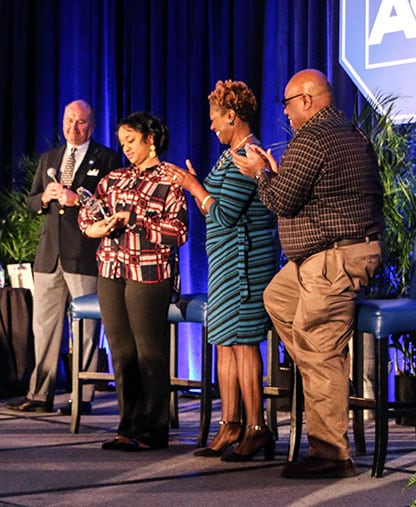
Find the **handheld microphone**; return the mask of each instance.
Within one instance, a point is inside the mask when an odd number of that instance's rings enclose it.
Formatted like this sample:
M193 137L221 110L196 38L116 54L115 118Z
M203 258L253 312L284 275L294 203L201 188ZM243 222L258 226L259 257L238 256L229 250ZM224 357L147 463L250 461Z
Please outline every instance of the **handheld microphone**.
M47 169L47 176L51 178L55 183L58 183L56 176L57 173L55 168L51 167Z
M47 176L51 178L55 183L59 183L56 177L57 171L56 173L56 169L52 167L51 167L47 169ZM65 212L64 208L61 206L59 209L58 213L62 216Z

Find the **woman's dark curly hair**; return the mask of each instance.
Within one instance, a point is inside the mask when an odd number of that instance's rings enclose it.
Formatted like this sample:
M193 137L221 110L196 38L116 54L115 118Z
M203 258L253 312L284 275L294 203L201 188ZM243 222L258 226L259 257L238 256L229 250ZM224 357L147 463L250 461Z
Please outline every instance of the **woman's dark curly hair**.
M224 81L219 80L216 84L215 88L208 96L209 102L223 112L232 109L242 121L249 121L254 114L257 108L257 101L252 91L244 82L228 80Z
M157 117L147 112L136 112L120 120L115 131L117 132L121 126L128 127L136 131L141 132L144 140L146 140L151 134L153 137L153 143L155 146L157 153L162 153L166 151L168 147L169 133L167 126Z

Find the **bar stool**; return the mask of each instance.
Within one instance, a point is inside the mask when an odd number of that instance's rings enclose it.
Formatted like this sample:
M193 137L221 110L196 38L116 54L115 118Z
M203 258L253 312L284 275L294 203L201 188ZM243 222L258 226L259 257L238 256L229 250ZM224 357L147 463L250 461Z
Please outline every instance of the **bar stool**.
M212 406L212 400L214 388L212 377L212 347L207 340L207 295L198 293L181 295L180 299L175 303L170 303L168 318L170 325L170 340L171 350L170 367L172 396L170 407L171 423L173 427L178 426L177 397L177 391L181 389L189 389L196 388L201 390L200 415L200 423L198 439L198 446L204 446L208 436L211 418ZM110 381L114 380L114 374L106 372L91 372L82 370L83 340L83 328L82 323L83 319L102 319L97 294L92 294L74 299L71 304L71 313L74 331L73 342L72 397L70 433L78 433L81 415L80 408L83 384L93 383L98 380ZM178 339L178 324L186 322L200 323L202 328L201 339L201 380L179 379L177 375Z
M355 395L350 397L350 406L356 409L354 419L355 438L360 440L361 452L365 452L365 441L363 415L363 409L374 409L375 419L375 441L372 468L372 476L381 477L383 473L386 458L388 443L388 419L400 416L416 416L416 402L407 402L389 401L388 397L389 345L389 336L394 335L401 335L416 331L416 241L415 243L411 260L409 288L409 297L398 298L361 300L357 302L357 313L354 346L353 381L356 391ZM364 398L363 393L363 333L372 335L371 339L375 340L375 392L374 399Z
M198 447L204 447L208 437L210 427L212 410L212 399L216 389L213 380L213 360L212 345L208 343L207 322L207 295L203 293L198 293L194 294L183 294L176 303L172 303L169 308L168 319L170 323L170 335L171 339L170 358L171 392L170 415L171 424L174 428L179 426L178 417L178 390L200 389L200 420L198 442ZM202 328L201 339L201 380L195 380L178 377L178 323L200 323Z
M272 432L278 441L278 427L277 416L279 400L285 399L289 402L290 408L290 434L288 448L288 461L294 461L297 457L300 445L302 431L303 413L303 403L302 386L300 376L296 367L291 360L287 366L282 367L279 355L279 345L280 341L279 337L274 329L270 329L267 336L267 351L266 370L264 378L263 396L266 400L266 420L269 427ZM280 381L283 373L287 378L285 382Z
M411 330L402 320L410 315L406 309L411 307L404 302L404 306L397 305L395 300L369 300L357 302L357 321L353 339L353 373L351 385L353 389L349 397L349 407L352 411L353 433L356 452L360 455L366 454L366 444L364 418L364 410L373 410L375 414L375 434L374 451L371 475L380 478L384 471L388 442L388 419L400 416L416 416L416 402L388 402L388 372L389 366L388 339L391 332L387 333L388 324L384 326L379 326L382 319L391 312L391 316L401 314L393 327ZM296 460L298 454L302 428L303 396L302 379L298 370L294 364L293 390L288 461ZM364 397L364 374L363 333L369 334L371 339L375 339L375 385L375 391L374 398ZM411 327L416 330L416 300L412 302Z
M355 366L355 376L353 382L357 390L356 394L350 397L350 406L355 409L355 433L361 441L361 452L365 451L365 445L363 415L363 409L374 409L375 417L375 436L374 453L372 467L372 476L381 477L383 473L386 458L388 443L388 419L400 416L416 416L416 402L406 402L388 401L389 336L395 334L403 334L416 330L416 291L408 298L363 301L359 303L356 332L356 345L360 359ZM375 341L375 399L363 398L362 354L360 352L363 343L359 336L363 333L370 333ZM414 274L414 287L416 290L416 280Z

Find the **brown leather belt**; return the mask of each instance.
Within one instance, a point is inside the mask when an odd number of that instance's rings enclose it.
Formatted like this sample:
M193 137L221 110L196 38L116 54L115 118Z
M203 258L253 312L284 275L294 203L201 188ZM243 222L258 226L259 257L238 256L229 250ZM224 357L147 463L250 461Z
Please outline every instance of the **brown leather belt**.
M351 245L359 243L367 243L371 241L374 241L381 240L382 236L381 233L374 233L372 234L371 234L361 238L357 238L345 239L334 242L332 246L329 248L334 248Z

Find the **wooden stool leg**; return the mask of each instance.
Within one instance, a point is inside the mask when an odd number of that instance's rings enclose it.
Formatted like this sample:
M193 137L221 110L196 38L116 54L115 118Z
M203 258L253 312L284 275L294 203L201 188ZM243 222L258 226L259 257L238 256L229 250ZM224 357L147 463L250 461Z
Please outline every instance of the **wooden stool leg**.
M266 378L266 386L278 386L277 371L279 364L278 336L274 331L270 329L267 334L267 355ZM266 418L268 426L277 440L278 438L278 430L277 417L278 401L276 396L269 396L266 401Z
M203 325L202 332L202 366L201 397L200 420L198 443L198 447L205 447L208 437L211 420L212 406L212 345L208 343L208 337L207 328Z
M302 432L303 412L303 398L302 381L300 373L295 363L293 363L292 373L293 375L293 389L291 411L290 434L289 442L288 461L296 461L298 456Z
M364 391L364 352L363 341L364 337L362 333L354 332L353 339L353 384L356 396L363 399ZM364 411L360 408L353 408L353 430L355 446L357 454L366 455L366 446L364 424Z
M376 400L375 417L376 421L375 432L375 448L372 469L372 476L381 477L384 469L387 450L388 434L388 337L384 337L376 340Z
M70 432L73 433L78 433L80 422L80 408L82 392L82 382L79 376L80 369L82 368L82 355L83 333L83 319L73 320L74 335L73 333L73 348L72 352L73 356L72 367L72 395Z
M170 323L170 377L177 377L178 369L177 358L178 336L178 328L176 323ZM172 389L170 396L170 422L171 428L175 429L179 427L178 406L178 394L177 389Z

